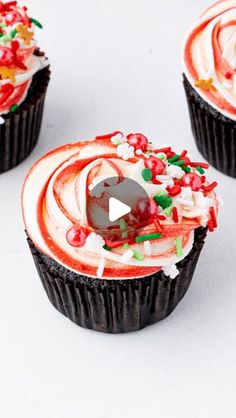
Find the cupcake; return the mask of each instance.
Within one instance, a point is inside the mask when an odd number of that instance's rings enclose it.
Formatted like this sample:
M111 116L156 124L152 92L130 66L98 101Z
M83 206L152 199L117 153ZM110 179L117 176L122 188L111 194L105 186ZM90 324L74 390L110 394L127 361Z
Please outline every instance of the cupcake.
M224 0L216 3L205 11L191 28L186 37L183 50L184 84L189 108L192 130L199 150L207 161L220 171L232 177L236 177L236 1Z
M49 63L42 52L37 48L37 44L35 40L35 28L42 28L41 23L33 18L29 17L26 7L20 7L17 1L5 2L0 2L0 173L4 172L16 166L26 158L31 152L37 143L40 131L43 113L44 102L50 76Z
M28 244L44 288L49 299L56 309L80 326L109 333L120 333L138 330L164 319L176 308L188 289L208 231L213 232L217 226L218 200L215 191L217 183L208 181L205 174L207 167L205 163L191 161L186 150L178 154L170 146L156 149L143 134L131 134L125 137L120 131L90 140L66 145L50 152L40 159L31 169L24 183L22 194L22 209Z

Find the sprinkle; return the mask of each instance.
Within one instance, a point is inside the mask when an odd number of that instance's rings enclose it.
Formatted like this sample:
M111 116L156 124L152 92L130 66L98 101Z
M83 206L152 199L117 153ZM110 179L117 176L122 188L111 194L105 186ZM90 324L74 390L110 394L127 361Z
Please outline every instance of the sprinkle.
M30 18L30 22L33 23L33 24L41 29L43 29L43 25L37 20L33 18Z
M124 249L128 249L129 248L129 244L127 243L126 242L123 246Z
M203 191L207 193L211 192L212 190L218 186L218 183L217 182L213 182L213 183L207 186L202 186Z
M9 68L4 66L0 68L0 75L2 80L10 79L14 84L15 80L16 69L12 68Z
M154 200L158 205L162 207L162 209L167 209L172 203L172 198L164 195L159 195L161 194L154 196Z
M174 223L179 223L179 220L178 211L177 207L173 207L172 214L173 219Z
M159 220L156 218L154 218L153 221L158 232L162 232L163 229L161 225Z
M194 203L193 200L190 200L182 198L178 198L176 199L178 203L184 206L190 207L194 207Z
M190 166L194 168L199 167L204 168L202 169L207 169L209 168L209 164L205 163L197 162L190 162Z
M176 166L181 166L185 164L185 161L184 160L180 160L178 161L177 161L173 163L172 164Z
M188 152L189 151L185 150L181 153L180 158L181 158L186 156Z
M133 250L133 255L135 259L139 261L143 261L145 257L139 252L135 250Z
M126 222L122 217L120 220L120 227L121 231L126 231L127 230L127 226Z
M1 115L0 117L0 125L1 125L5 124L5 120Z
M152 180L153 176L153 174L151 170L147 168L146 168L142 170L142 175L143 179L147 182Z
M171 147L164 147L166 148L157 149L152 152L155 153L161 153L168 154L166 153L171 152Z
M119 157L125 160L125 161L129 160L129 159L134 157L134 147L129 145L128 143L126 143L118 145L117 149L117 153L118 157Z
M162 269L166 277L167 276L171 278L171 279L175 279L179 274L179 270L177 268L175 264L167 266L166 266Z
M2 85L1 90L2 95L0 101L0 105L3 105L12 94L14 91L14 87L11 83L7 83L7 84Z
M191 171L190 167L184 166L180 167L183 168L181 169L187 173L190 173Z
M214 232L214 226L212 221L210 220L208 223L208 228L210 232Z
M15 104L10 107L10 112L13 113L19 108L19 105L17 104Z
M11 41L12 40L11 36L4 35L1 37L1 41L5 43L7 43Z
M122 255L122 259L125 261L130 261L133 257L134 255L134 251L130 250L128 250Z
M103 275L105 267L105 259L103 258L101 258L99 264L97 271L97 277L101 279Z
M135 241L138 243L144 242L146 241L160 239L162 236L163 235L159 233L155 233L153 234L149 234L143 235L136 237Z
M172 216L171 215L173 208L173 206L171 205L170 207L165 210L165 214L168 216Z
M111 249L108 245L104 245L103 248L104 249L107 251L111 251Z
M176 247L177 255L179 258L183 257L183 253L182 242L180 237L177 237L176 240Z
M214 228L218 228L216 227L218 226L216 216L215 209L214 207L210 207L209 214L210 212L211 221Z
M152 252L151 245L150 241L145 241L144 244L144 252L146 256L150 257L152 256Z
M213 80L214 79L210 78L206 80L202 79L200 79L195 82L195 87L200 88L204 90L215 90L215 87L213 85Z
M197 166L196 169L199 173L203 175L205 172L203 168L199 166Z
M11 35L11 39L14 39L17 33L17 30L15 29L11 32L10 37Z
M168 159L168 162L172 164L173 163L179 160L180 156L177 154L172 157Z
M27 26L21 24L17 26L16 29L18 33L19 38L23 39L26 45L30 45L32 39L34 34L28 30Z
M181 186L177 184L177 185L174 186L169 188L168 189L169 194L174 197L181 193Z

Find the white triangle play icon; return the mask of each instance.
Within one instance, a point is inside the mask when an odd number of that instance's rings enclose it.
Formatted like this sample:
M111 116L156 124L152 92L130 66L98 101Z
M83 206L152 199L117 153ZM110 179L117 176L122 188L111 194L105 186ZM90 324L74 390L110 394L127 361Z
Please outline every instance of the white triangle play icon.
M113 222L121 218L131 212L131 208L130 207L119 200L115 198L111 197L109 200L109 221L112 222Z

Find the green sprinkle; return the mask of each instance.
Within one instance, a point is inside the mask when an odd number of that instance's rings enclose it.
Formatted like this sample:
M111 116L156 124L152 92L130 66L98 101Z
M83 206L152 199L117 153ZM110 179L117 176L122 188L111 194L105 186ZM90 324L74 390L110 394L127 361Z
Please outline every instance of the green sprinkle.
M12 40L11 36L4 35L3 37L2 35L1 41L5 43L6 43Z
M186 173L190 173L191 172L191 168L186 166L182 166L182 168L181 166L182 170L186 172Z
M139 243L151 240L160 239L162 236L163 235L159 233L156 233L152 234L142 235L138 237L136 237L136 242Z
M0 28L2 28L6 27L6 24L2 23L0 23Z
M172 211L173 209L173 205L172 205L168 207L164 212L167 216L171 216Z
M104 246L103 248L108 251L111 251L111 248L109 246L105 245Z
M183 253L182 242L180 237L179 236L176 240L176 246L177 256L181 258L182 256L183 258Z
M135 250L133 250L133 256L136 260L141 261L143 261L145 257L139 252Z
M3 33L0 33L0 38L1 38L5 35Z
M17 33L17 31L15 28L11 33L10 35L12 40L16 35Z
M33 18L30 18L31 23L35 24L35 26L40 27L38 28L43 29L43 25L37 20Z
M163 190L164 191L160 191L157 196L166 196L167 195L167 191Z
M172 157L168 159L168 162L172 164L173 163L179 160L180 156L177 154Z
M148 141L149 144L152 144L152 141Z
M158 155L158 157L160 160L164 160L165 159L165 155L163 154L164 155L160 155L162 154Z
M142 176L145 181L151 181L153 177L153 174L151 170L147 168L146 168L142 170Z
M198 166L197 165L196 170L201 174L205 174L205 171L202 167Z
M126 222L122 217L120 220L120 227L121 231L126 231L127 227Z
M127 243L126 242L123 246L124 249L128 249L129 248L129 244Z
M19 105L17 104L15 104L10 107L10 112L13 113L19 108Z
M184 165L185 163L185 161L184 160L181 160L177 161L171 164L178 166Z
M158 205L162 207L162 209L167 209L172 203L172 198L168 197L169 196L164 196L156 195L155 197L154 195L154 200Z

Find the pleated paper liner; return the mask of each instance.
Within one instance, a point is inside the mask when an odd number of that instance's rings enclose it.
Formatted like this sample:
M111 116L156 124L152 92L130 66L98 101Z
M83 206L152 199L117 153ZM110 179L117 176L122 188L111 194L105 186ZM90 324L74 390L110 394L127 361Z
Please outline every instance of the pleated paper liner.
M6 124L0 125L0 173L5 172L15 167L27 158L37 144L40 132L43 114L45 97L50 78L50 71L48 66L35 75L27 96L25 100L14 113L10 113L3 116Z
M178 264L179 276L173 280L166 276L161 272L146 278L130 280L110 280L97 279L81 276L68 270L39 251L30 239L27 240L38 272L44 288L49 299L56 309L69 318L73 322L82 327L109 333L122 333L136 331L162 320L172 313L184 296L190 286L199 256L203 247L208 229L200 228L195 231L195 238L193 248L187 257Z
M198 148L200 152L207 161L218 170L231 177L236 177L236 122L224 116L203 100L184 75L184 85L187 98L193 134Z

